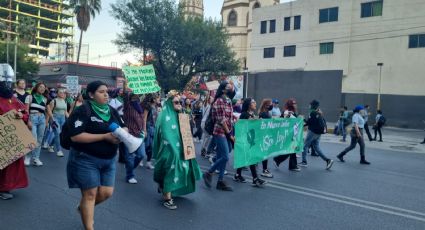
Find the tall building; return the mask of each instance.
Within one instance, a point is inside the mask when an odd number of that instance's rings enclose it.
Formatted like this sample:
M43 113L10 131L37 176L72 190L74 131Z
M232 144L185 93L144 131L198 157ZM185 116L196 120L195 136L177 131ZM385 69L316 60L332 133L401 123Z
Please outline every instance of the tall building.
M49 54L49 47L53 44L59 44L65 47L64 53L69 57L72 57L72 47L68 47L73 43L73 13L69 6L69 0L0 0L0 21L6 24L6 30L1 31L10 34L10 39L13 40L17 34L16 32L20 22L20 17L25 16L35 20L36 24L36 36L30 43L31 52L39 57L47 57Z
M391 118L390 123L401 126L420 127L425 109L422 105L425 98L424 62L425 58L425 0L411 0L407 1L391 0L300 0L258 8L252 11L252 24L248 15L246 24L238 18L236 27L232 27L229 2L234 2L238 16L244 11L237 12L236 0L225 2L223 9L223 21L234 38L245 36L245 30L248 34L247 43L238 42L234 49L243 58L246 52L247 66L250 73L270 73L282 71L292 71L294 75L300 72L342 70L342 92L341 104L352 106L356 103L361 104L370 104L374 111L380 107ZM320 85L310 85L309 88L316 88ZM324 81L315 84L330 84ZM304 84L313 84L307 80ZM236 34L239 29L240 35Z
M201 17L201 19L204 15L204 7L203 0L180 0L180 3L183 8L185 15L185 17Z
M235 53L236 57L239 61L241 66L241 70L247 67L247 52L248 44L250 44L252 28L252 17L253 11L259 8L272 5L278 4L280 0L224 0L221 12L222 20L223 24L227 31L230 37L229 45Z

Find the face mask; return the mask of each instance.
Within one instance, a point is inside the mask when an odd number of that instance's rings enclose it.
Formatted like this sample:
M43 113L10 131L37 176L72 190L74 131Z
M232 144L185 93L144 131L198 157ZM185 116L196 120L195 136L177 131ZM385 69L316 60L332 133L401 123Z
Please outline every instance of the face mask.
M268 108L268 110L272 110L273 109L273 105L270 105Z

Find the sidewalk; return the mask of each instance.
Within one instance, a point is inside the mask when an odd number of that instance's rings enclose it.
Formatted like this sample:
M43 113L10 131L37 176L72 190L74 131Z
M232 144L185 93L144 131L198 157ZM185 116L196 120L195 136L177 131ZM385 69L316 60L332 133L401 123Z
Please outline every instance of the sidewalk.
M389 127L385 126L382 130L383 142L370 142L366 135L365 141L366 146L369 147L387 150L393 150L406 152L423 153L425 154L425 144L419 144L424 140L425 134L425 130L413 129L405 129L393 127ZM328 123L328 134L323 135L322 139L324 142L335 143L343 143L348 146L350 142L349 132L351 129L351 127L347 127L347 135L346 142L341 142L342 136L336 136L332 134L335 123ZM374 136L374 131L371 126L369 126L372 136Z

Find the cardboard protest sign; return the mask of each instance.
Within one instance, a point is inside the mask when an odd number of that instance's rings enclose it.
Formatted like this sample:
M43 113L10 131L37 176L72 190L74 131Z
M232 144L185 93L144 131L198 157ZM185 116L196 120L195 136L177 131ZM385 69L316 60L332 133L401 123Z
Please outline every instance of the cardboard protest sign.
M155 71L153 65L147 65L145 66L127 66L123 68L125 76L128 81L128 87L132 90L134 94L143 94L154 93L160 91L161 89L157 83Z
M15 114L11 111L1 116L0 117L0 170L6 167L31 151L37 146L36 142L28 128L21 119L15 119Z
M239 99L243 98L243 89L244 79L242 75L238 76L229 76L228 79L230 81L232 81L236 92L234 99Z
M188 160L196 158L195 151L195 145L194 147L193 137L191 132L189 115L185 114L179 113L179 117L180 131L182 139L183 144L184 158L186 160Z
M71 94L73 97L77 96L80 91L79 78L78 76L66 76L66 84L67 92Z
M278 118L274 119L244 120L240 120L236 123L235 130L235 140L236 140L234 152L234 167L238 168L255 164L269 158L280 155L300 152L304 149L303 132L303 120L300 118Z
M213 90L217 90L220 84L218 81L213 81L205 83L208 90L212 91Z

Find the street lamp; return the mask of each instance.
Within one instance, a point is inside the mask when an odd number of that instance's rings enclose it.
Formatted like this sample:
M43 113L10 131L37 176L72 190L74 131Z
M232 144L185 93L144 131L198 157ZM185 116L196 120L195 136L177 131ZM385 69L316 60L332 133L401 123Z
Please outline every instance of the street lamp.
M248 96L247 97L248 89L248 68L246 67L245 66L243 70L245 77L245 93L244 97L247 98Z
M379 80L378 93L377 106L377 110L380 110L381 108L381 89L382 73L382 68L384 64L385 63L377 63L377 65L379 68Z

